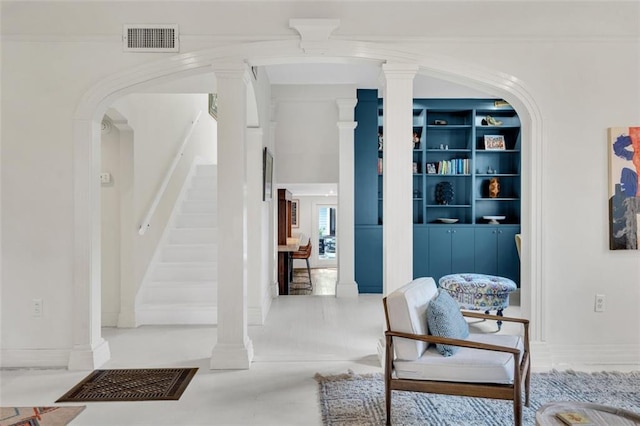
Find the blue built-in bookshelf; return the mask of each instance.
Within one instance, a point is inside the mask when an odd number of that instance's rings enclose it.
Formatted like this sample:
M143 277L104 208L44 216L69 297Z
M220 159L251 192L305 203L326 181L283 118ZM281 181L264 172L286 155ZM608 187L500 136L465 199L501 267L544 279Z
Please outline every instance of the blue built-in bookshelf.
M475 272L505 276L519 282L519 260L515 244L515 236L520 230L521 206L521 128L518 113L502 99L413 99L413 189L414 257L414 276L432 276L437 279L448 272ZM361 293L382 293L382 271L370 266L382 264L383 188L382 184L384 147L383 107L376 90L358 90L358 103L356 107L355 152L355 189L356 279ZM447 181L454 190L446 205L436 196L439 184ZM493 178L498 180L500 190L496 197L490 196L489 185Z

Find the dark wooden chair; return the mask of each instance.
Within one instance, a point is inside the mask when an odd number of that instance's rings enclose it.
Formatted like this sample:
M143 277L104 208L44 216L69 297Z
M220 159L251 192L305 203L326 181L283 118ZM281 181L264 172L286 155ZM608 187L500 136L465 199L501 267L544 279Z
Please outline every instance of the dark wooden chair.
M306 265L308 274L309 282L309 288L313 288L310 269L309 259L311 255L312 249L312 244L310 238L305 246L300 246L299 250L291 253L290 260L290 270L293 275L293 261L297 259L306 261Z
M426 315L428 305L438 292L435 282L432 278L418 278L383 298L387 330L385 334L386 346L384 373L387 425L391 425L391 398L393 390L513 400L514 425L522 426L522 391L526 392L524 405L529 406L530 370L529 323L527 319L504 317L469 311L461 311L464 317L520 323L523 327L523 336L489 333L476 333L463 340L431 335L427 330ZM455 354L446 358L436 351L435 344L453 345L462 348Z

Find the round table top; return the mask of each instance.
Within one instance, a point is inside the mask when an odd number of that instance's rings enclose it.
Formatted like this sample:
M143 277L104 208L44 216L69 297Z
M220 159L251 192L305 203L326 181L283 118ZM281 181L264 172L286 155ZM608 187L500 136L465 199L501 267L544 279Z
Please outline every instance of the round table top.
M640 414L626 410L608 406L590 403L571 401L566 401L562 402L555 402L544 405L537 410L536 415L536 426L565 425L567 424L555 416L559 413L578 413L588 418L591 423L582 423L590 425L607 425L605 426L618 425L640 425Z

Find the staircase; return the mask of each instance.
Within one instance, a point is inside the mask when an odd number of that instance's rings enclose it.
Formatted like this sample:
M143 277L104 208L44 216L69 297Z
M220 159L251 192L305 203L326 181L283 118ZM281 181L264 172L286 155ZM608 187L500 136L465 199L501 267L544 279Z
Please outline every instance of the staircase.
M217 165L199 164L185 184L185 189L162 241L139 294L136 309L137 325L150 324L217 324Z

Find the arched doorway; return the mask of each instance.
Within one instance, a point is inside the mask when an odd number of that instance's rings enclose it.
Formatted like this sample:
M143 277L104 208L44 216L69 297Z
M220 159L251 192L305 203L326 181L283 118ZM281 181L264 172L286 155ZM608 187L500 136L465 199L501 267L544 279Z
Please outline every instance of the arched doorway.
M74 252L76 261L74 267L74 344L69 363L69 369L92 369L109 359L109 348L101 336L100 312L99 203L99 184L92 177L100 174L99 161L100 123L106 109L117 98L161 82L210 71L212 65L222 62L251 63L258 66L265 63L292 63L310 60L299 47L298 40L238 45L181 55L131 69L102 80L86 93L76 111L74 121L74 195L75 229ZM538 107L524 84L516 78L495 70L481 68L454 58L426 57L416 52L402 51L390 52L388 47L371 43L357 43L328 41L323 61L367 61L381 64L385 62L409 62L419 66L420 73L498 94L514 106L522 120L523 138L522 197L522 233L526 239L522 248L522 274L523 290L521 302L523 315L531 319L532 340L544 340L544 317L541 307L543 294L541 244L542 139L542 121ZM332 57L332 48L337 52ZM251 62L259 57L260 61Z

